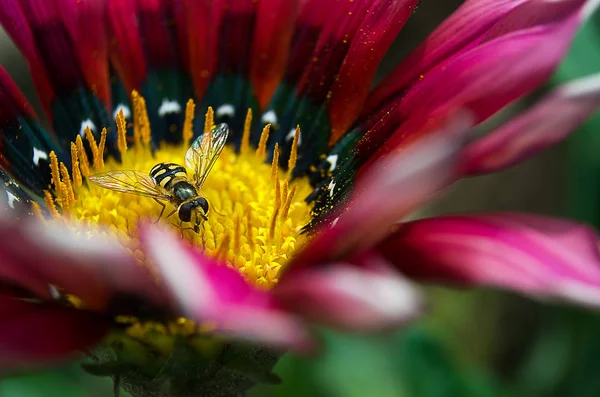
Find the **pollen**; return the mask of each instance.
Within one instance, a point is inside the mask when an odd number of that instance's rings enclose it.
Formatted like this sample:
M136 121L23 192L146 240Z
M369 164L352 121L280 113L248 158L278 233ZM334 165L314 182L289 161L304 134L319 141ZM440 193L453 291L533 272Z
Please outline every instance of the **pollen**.
M71 171L51 153L52 188L45 198L54 221L67 223L77 230L79 225L89 226L104 225L103 231L114 236L141 265L152 271L152 265L143 251L139 238L139 222L159 222L178 231L185 240L196 249L216 258L226 266L234 268L249 282L261 288L271 288L278 280L284 266L306 241L301 229L310 221L311 208L303 200L312 190L307 178L291 178L291 173L279 169L278 158L280 154L276 146L274 153L268 153L266 146L270 125L264 127L258 148L252 148L249 142L252 114L248 112L244 129L241 150L237 152L227 144L199 192L209 203L208 220L202 222L198 232L193 231L190 224L180 220L173 204L165 200L166 209L159 219L163 206L151 198L113 191L86 181L88 176L107 171L134 170L147 175L157 163L174 163L185 166L185 154L193 138L194 112L195 105L191 99L187 104L183 133L184 143L177 145L164 144L152 153L149 145L151 132L144 100L138 93L132 93L133 125L128 125L122 112L116 115L118 149L121 155L121 161L103 157L107 133L104 129L98 143L89 130L85 132L85 141L90 149L86 151L80 135L71 146L72 167ZM205 130L210 131L214 126L214 113L210 107L204 121ZM133 127L133 142L127 138L127 127ZM187 168L187 176L192 182L194 171ZM294 158L289 160L289 166L294 167L296 158L294 149ZM270 163L264 161L270 156L275 160ZM297 145L298 129L294 141Z

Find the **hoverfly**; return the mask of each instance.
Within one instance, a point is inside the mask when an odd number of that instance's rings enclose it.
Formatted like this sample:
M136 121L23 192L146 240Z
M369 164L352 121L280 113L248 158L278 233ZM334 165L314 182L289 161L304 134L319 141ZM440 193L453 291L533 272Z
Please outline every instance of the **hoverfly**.
M157 222L162 216L166 207L166 202L170 203L176 208L166 216L168 218L177 212L179 219L183 222L193 222L193 230L198 233L201 222L208 220L209 205L207 200L200 195L200 190L222 151L226 143L229 131L228 125L223 123L217 126L211 131L200 135L192 144L185 154L185 165L194 171L193 181L188 180L186 168L178 164L172 163L159 163L152 168L148 175L139 171L114 171L96 174L89 177L90 181L104 188L124 193L128 193L151 198L161 205L162 209Z

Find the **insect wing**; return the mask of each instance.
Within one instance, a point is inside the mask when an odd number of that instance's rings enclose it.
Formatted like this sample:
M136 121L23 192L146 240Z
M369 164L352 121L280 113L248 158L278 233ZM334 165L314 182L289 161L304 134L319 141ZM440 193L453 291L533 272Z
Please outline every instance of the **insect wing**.
M228 125L223 123L217 126L211 131L200 135L193 143L186 153L185 158L185 162L187 167L195 171L194 181L196 188L200 188L204 183L207 177L223 149L226 143L229 131Z
M115 191L149 197L161 200L170 200L170 195L155 184L154 180L150 176L138 171L115 171L96 174L88 177L90 181L102 187Z

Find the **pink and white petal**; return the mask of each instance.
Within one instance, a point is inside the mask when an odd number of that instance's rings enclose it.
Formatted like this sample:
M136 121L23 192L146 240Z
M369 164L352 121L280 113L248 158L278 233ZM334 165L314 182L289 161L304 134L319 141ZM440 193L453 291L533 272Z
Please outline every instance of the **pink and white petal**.
M348 207L338 211L338 216L331 226L324 226L320 232L292 261L290 271L295 274L297 269L320 262L338 261L352 253L367 249L388 234L392 226L434 194L453 182L456 177L458 155L463 147L467 133L472 124L472 119L468 112L457 112L442 129L429 134L407 147L383 159L375 166L359 177Z
M416 49L384 79L368 97L363 114L373 114L386 100L403 91L409 85L438 64L457 52L464 51L476 46L492 27L508 13L516 7L529 0L482 0L478 1L467 1L448 18Z
M539 298L564 300L597 309L600 309L600 256L597 233L588 226L564 220L533 215L508 213L504 214L486 214L467 216L451 216L420 220L404 224L398 230L375 249L400 271L409 277L420 281L451 284L463 286L491 286L513 290Z
M3 255L11 261L2 262L6 272L10 271L9 264L15 264L24 273L29 275L29 279L16 280L23 288L32 288L32 282L37 286L42 282L59 287L83 300L90 309L101 310L113 295L119 293L131 293L161 304L163 297L149 276L115 240L103 235L101 229L85 230L82 225L78 232L57 223L44 224L32 218L19 220L5 213L0 219L0 237L3 242ZM32 292L40 293L39 287ZM91 233L93 237L87 237L87 232Z
M322 324L351 331L366 332L378 331L403 324L417 317L422 310L423 302L418 290L397 272L387 268L368 269L342 263L335 263L320 267L311 268L294 274L293 278L286 278L274 288L273 292L283 307L308 319Z
M306 327L297 319L277 306L269 292L260 290L246 282L237 271L202 254L187 245L170 231L153 225L142 226L142 241L146 252L154 262L165 286L186 316L197 321L214 324L218 333L235 338L262 343L279 348L295 348L301 350L309 350L314 346Z
M101 317L89 312L76 310L54 305L38 304L8 297L0 297L0 375L12 370L39 365L45 365L75 358L84 350L99 342L108 331L108 327Z
M472 175L493 172L510 167L563 140L596 111L600 108L600 74L597 74L576 80L557 89L550 95L531 109L509 121L494 131L468 145L461 156L461 169L463 174Z

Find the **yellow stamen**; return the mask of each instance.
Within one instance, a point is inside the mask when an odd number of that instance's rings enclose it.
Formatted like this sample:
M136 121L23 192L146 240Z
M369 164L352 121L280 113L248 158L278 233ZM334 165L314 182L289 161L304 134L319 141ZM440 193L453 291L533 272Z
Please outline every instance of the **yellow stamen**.
M279 150L278 143L276 143L275 146L273 154L273 158L271 170L271 179L274 180L276 179L278 175L279 165Z
M91 175L90 168L90 164L86 152L84 148L83 143L81 136L78 135L76 139L77 152L79 159L79 163L82 175L85 177Z
M186 106L185 118L183 128L183 134L184 146L189 146L190 142L193 137L193 122L194 118L195 104L193 100L189 99Z
M99 157L99 152L98 147L92 132L90 128L86 126L85 132L85 136L90 146L92 153L93 162L94 168L99 168L97 165L99 161L98 159Z
M209 106L206 113L205 117L204 132L210 132L214 127L214 113L213 108Z
M233 251L236 255L239 254L240 250L241 228L241 220L238 218L236 218L234 232L233 247Z
M270 131L271 125L272 124L267 124L263 129L260 138L258 147L256 151L256 156L263 160L266 156L266 147Z
M52 216L59 219L61 218L61 216L56 206L55 207L55 202L50 192L46 190L44 192L44 200L46 204L46 206Z
M215 257L219 260L224 259L226 256L229 249L230 240L230 236L229 235L225 235L217 248Z
M73 183L75 187L81 187L83 182L82 177L79 166L79 162L76 145L72 141L71 146L72 169L73 181Z
M248 109L244 125L244 128L241 143L241 147L240 149L242 153L246 153L247 152L250 145L250 137L252 118L252 110Z
M292 145L291 150L290 156L288 162L288 172L291 174L296 166L298 150L298 146L300 134L300 126L298 125L295 132Z
M276 227L279 211L279 207L276 207L274 211L273 215L271 219L271 223L269 231L269 237L272 241L273 238L274 240Z
M107 129L103 128L101 132L100 142L98 146L98 158L96 163L96 159L94 159L94 167L98 169L100 169L104 167L104 151L106 143L107 133Z
M61 187L62 183L60 179L59 163L56 155L54 151L51 151L50 156L51 181L53 185L59 199L62 199L62 189Z
M276 179L275 184L275 202L274 207L278 209L281 205L281 190L280 183L279 179Z
M281 199L281 204L285 204L288 194L288 181L289 180L285 179L282 184Z
M246 232L248 243L249 243L251 248L253 248L254 244L254 239L252 227L253 223L252 222L252 209L250 205L246 205L246 222L247 220L246 228Z
M67 204L70 205L74 203L75 201L75 197L68 170L64 163L60 162L60 170L62 178L62 181L65 187L66 195L65 199L66 199Z
M133 112L133 128L134 142L137 143L141 142L146 145L151 141L151 133L149 120L146 107L145 99L140 96L138 92L134 90L131 96Z
M124 155L127 150L127 138L126 140L127 135L126 122L122 108L116 115L117 135L117 146L120 153Z
M44 223L46 223L46 219L44 216L41 208L37 202L32 202L32 212L34 216Z
M296 192L297 187L294 185L290 191L285 202L283 207L281 216L282 220L283 220L287 219L289 210L295 194Z

